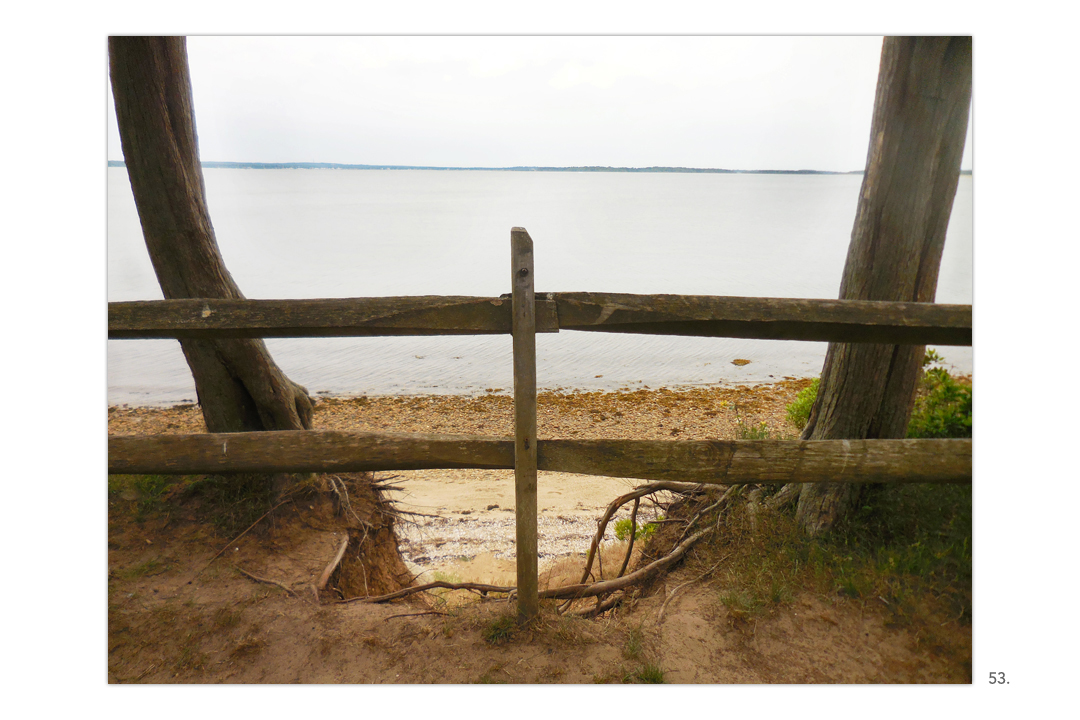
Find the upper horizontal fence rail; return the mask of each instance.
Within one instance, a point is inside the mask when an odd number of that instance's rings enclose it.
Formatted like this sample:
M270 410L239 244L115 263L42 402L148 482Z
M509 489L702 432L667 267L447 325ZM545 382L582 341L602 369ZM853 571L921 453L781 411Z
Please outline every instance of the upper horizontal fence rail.
M707 484L837 482L971 483L971 439L914 440L874 439L797 441L537 440L537 465L539 470L652 480L673 480ZM231 472L333 472L463 468L514 469L514 439L508 438L454 435L306 430L180 435L110 436L108 442L109 472L187 474Z
M184 299L109 303L109 338L237 338L334 337L511 334L511 301L508 297L430 296L403 296L367 298L259 300L215 299ZM538 302L538 332L556 332L558 327L553 302Z
M536 332L567 330L708 337L955 346L972 345L972 306L905 302L578 292L574 293L536 293ZM511 334L511 305L509 297L407 296L399 297L290 300L192 299L109 303L108 338L245 338L401 336Z

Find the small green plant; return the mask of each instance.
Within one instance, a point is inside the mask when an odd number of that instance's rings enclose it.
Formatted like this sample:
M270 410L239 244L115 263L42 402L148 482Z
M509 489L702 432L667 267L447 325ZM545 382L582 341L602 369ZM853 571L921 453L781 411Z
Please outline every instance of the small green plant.
M820 378L814 378L810 385L799 392L796 396L796 400L787 406L787 417L795 426L801 430L805 427L809 419L810 413L817 396L820 383Z
M168 485L168 480L165 476L157 475L143 475L134 477L132 485L139 495L136 512L138 517L142 517L158 509L162 501L162 497Z
M614 528L615 535L617 540L622 541L628 540L633 523L630 518L624 518L616 521ZM637 543L648 539L654 534L658 527L658 523L654 522L649 522L637 528L634 536ZM662 515L659 519L663 519Z
M636 671L628 674L624 678L624 683L636 683L659 684L665 683L663 669L654 663L648 662Z
M742 440L765 440L771 438L771 432L766 422L762 421L756 424L750 423L744 423L739 417L736 421L736 438Z
M490 644L497 645L508 641L516 632L518 628L517 621L513 616L505 615L497 618L486 626L481 633L484 640Z
M643 650L643 635L640 626L636 628L632 628L628 631L626 643L623 650L624 656L629 659L638 659L642 656Z
M721 603L734 615L738 617L744 617L752 614L763 606L763 601L752 589L721 593L720 597Z

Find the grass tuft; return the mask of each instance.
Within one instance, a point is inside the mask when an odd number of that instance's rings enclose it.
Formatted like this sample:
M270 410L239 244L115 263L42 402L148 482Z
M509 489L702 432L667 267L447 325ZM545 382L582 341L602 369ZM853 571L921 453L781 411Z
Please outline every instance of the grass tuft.
M505 615L497 618L484 627L481 633L484 640L490 644L495 645L501 644L511 639L516 633L519 627L515 616Z
M624 676L624 683L632 683L661 684L665 683L663 669L654 663L648 662L635 671Z
M275 494L271 480L266 475L246 474L210 475L193 478L184 489L184 496L199 499L207 518L222 536L232 537L246 529L274 506Z
M640 626L635 628L633 627L628 630L626 643L623 650L624 656L628 659L640 659L643 653L643 634Z
M972 487L968 485L898 484L871 487L866 503L854 516L826 536L811 538L801 531L792 513L759 509L754 526L744 509L736 509L728 519L725 534L710 542L711 554L728 556L715 576L721 589L719 599L733 618L746 618L791 603L802 591L885 603L897 623L924 626L948 618L970 624L972 569L971 537L972 519Z
M163 475L108 475L107 487L109 500L113 502L130 502L130 508L133 518L140 523L161 509L166 491L176 480Z

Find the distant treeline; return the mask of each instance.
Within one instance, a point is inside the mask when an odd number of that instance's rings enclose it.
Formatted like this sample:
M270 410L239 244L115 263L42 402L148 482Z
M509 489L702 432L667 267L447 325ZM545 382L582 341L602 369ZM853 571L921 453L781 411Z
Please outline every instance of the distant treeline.
M740 173L761 174L852 174L843 172L810 170L740 170L709 168L693 168L658 166L642 168L599 166L546 167L530 166L496 167L459 167L380 165L305 162L275 163L203 161L201 166L209 168L254 169L349 169L372 170L449 170L500 171L559 172L638 172L661 173L723 173L736 174ZM124 161L109 160L108 167L125 167Z
M657 166L641 168L601 166L546 167L526 166L518 166L497 168L487 167L449 167L427 166L375 165L305 162L285 163L235 162L205 161L202 166L208 168L254 169L349 169L372 170L456 170L501 171L558 172L632 172L655 173L707 173L752 174L810 175L862 174L862 170L845 172L812 170L738 170L711 168L696 168ZM125 167L124 161L109 160L108 167ZM963 170L960 174L971 175L972 170Z

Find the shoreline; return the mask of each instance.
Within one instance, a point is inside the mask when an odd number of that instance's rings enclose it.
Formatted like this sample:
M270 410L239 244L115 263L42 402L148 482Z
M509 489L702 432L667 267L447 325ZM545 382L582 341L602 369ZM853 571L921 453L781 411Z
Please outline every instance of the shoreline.
M735 390L739 388L749 388L754 389L790 383L808 382L819 376L815 374L803 376L785 375L775 379L770 374L769 379L723 380L716 382L690 382L634 386L623 385L614 388L567 387L537 388L538 399L542 396L593 395L597 394L612 395L632 393L666 391L674 392ZM424 389L413 392L370 393L340 392L321 390L308 393L314 402L331 401L343 402L400 398L404 399L451 398L467 401L488 397L514 397L512 388L497 387L455 392L434 392ZM107 401L107 408L145 409L158 411L197 406L197 402L190 397L177 400L156 400L143 402Z

